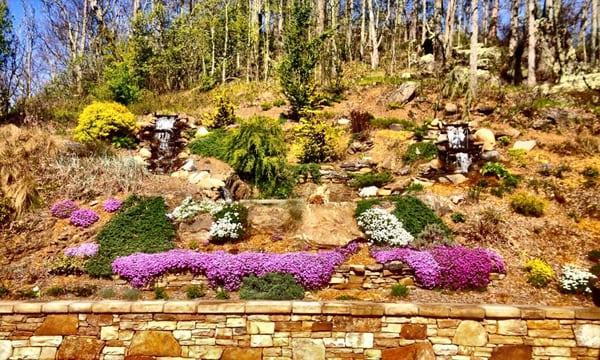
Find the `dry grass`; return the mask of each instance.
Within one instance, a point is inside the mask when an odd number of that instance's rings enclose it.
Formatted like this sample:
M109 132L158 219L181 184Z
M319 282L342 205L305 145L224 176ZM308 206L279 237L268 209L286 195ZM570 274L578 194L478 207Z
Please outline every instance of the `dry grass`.
M39 202L40 198L35 176L46 161L56 155L59 149L59 145L52 136L42 130L36 128L28 129L20 128L13 125L0 127L0 196L6 199L9 205L17 216Z
M92 199L101 195L115 195L119 193L128 193L133 192L140 188L144 180L149 175L145 167L136 162L133 158L105 156L95 157L79 157L71 155L59 156L55 161L51 163L43 174L44 182L55 188L54 196L77 199Z

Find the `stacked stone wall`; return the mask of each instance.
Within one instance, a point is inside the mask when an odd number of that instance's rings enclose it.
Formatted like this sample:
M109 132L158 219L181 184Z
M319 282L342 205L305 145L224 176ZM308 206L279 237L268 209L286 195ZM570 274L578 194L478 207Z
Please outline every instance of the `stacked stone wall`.
M529 359L544 360L573 359L596 360L600 359L600 308L528 307L497 305L458 305L348 302L188 301L56 301L52 302L0 302L0 359L118 359L139 360L162 359L283 360L356 359L372 360L439 359L468 360L474 359L511 360Z

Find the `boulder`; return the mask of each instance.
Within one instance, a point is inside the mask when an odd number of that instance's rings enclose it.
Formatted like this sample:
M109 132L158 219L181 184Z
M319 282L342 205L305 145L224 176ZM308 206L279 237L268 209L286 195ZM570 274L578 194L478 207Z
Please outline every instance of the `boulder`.
M446 103L444 109L446 115L453 115L457 113L458 113L458 107L456 104L452 103Z
M463 320L459 325L456 331L452 342L457 345L470 346L485 346L488 341L488 336L486 331L482 324L476 321L470 320Z
M494 149L495 148L495 144L496 142L494 133L489 129L485 128L481 128L475 132L474 137L476 142L483 142L483 147L481 148L485 151L489 151Z
M48 315L44 320L41 326L35 331L34 335L37 336L62 335L73 335L77 334L78 328L78 319L77 315Z
M483 151L481 155L481 159L485 161L492 161L496 162L501 160L501 156L499 152L496 150L491 150L489 151Z
M209 131L204 126L200 126L196 132L195 135L196 138L199 138L205 136L209 134Z
M536 140L529 140L523 141L525 140L520 140L515 142L512 148L512 149L517 150L523 150L527 152L531 151L537 144Z
M59 348L56 358L58 360L70 360L74 359L89 360L99 359L102 349L104 346L104 342L91 337L73 336L69 336L64 339Z
M337 122L339 125L346 126L350 124L350 120L346 118L339 118Z
M454 204L447 198L443 196L432 193L421 193L416 195L417 199L418 198L429 207L439 216L443 216L451 212L453 212L454 208Z
M144 147L139 150L138 154L142 159L146 160L151 158L152 156L152 154L149 148Z
M285 232L290 219L289 213L287 209L281 206L271 206L265 205L253 204L248 206L248 221L253 233L260 234L273 234Z
M354 218L355 205L351 202L345 203L329 203L322 205L315 205L307 204L303 214L302 221L295 233L295 238L301 239L310 243L318 247L335 247L345 245L351 241L362 236L362 233L359 229Z
M461 174L452 174L446 176L453 184L458 185L468 181L468 178L465 176Z
M418 82L409 81L404 83L403 83L397 88L387 95L386 100L388 104L393 103L399 104L403 104L407 103L414 98L417 92L418 88Z
M192 172L196 170L196 168L195 163L193 159L187 159L184 164L180 169L188 172Z
M128 355L143 355L152 356L175 357L179 357L181 354L181 347L170 331L137 331L132 340L128 351Z
M484 103L480 104L476 107L476 111L480 113L485 115L489 115L493 113L495 110L497 106L497 104L489 102Z

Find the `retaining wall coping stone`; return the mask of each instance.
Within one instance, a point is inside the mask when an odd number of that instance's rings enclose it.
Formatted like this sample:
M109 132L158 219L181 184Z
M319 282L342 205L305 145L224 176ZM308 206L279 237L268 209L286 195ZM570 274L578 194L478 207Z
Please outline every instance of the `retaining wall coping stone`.
M130 301L108 300L96 301L88 300L61 300L48 302L34 301L0 301L0 314L18 314L99 313L187 313L210 314L252 314L349 315L367 317L390 316L414 316L465 319L500 319L504 318L578 320L600 320L600 308L534 306L530 305L460 304L381 303L358 301L202 301L166 300Z

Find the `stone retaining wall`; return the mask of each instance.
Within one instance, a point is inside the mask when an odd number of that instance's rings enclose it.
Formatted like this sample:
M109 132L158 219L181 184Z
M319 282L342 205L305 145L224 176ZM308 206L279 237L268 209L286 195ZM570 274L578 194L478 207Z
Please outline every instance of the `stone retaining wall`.
M163 359L280 360L362 359L406 360L449 359L461 360L474 359L512 360L529 359L577 359L596 360L600 358L600 308L530 307L495 305L444 305L432 304L343 302L193 301L56 301L52 302L0 302L0 359L121 359L138 360Z

